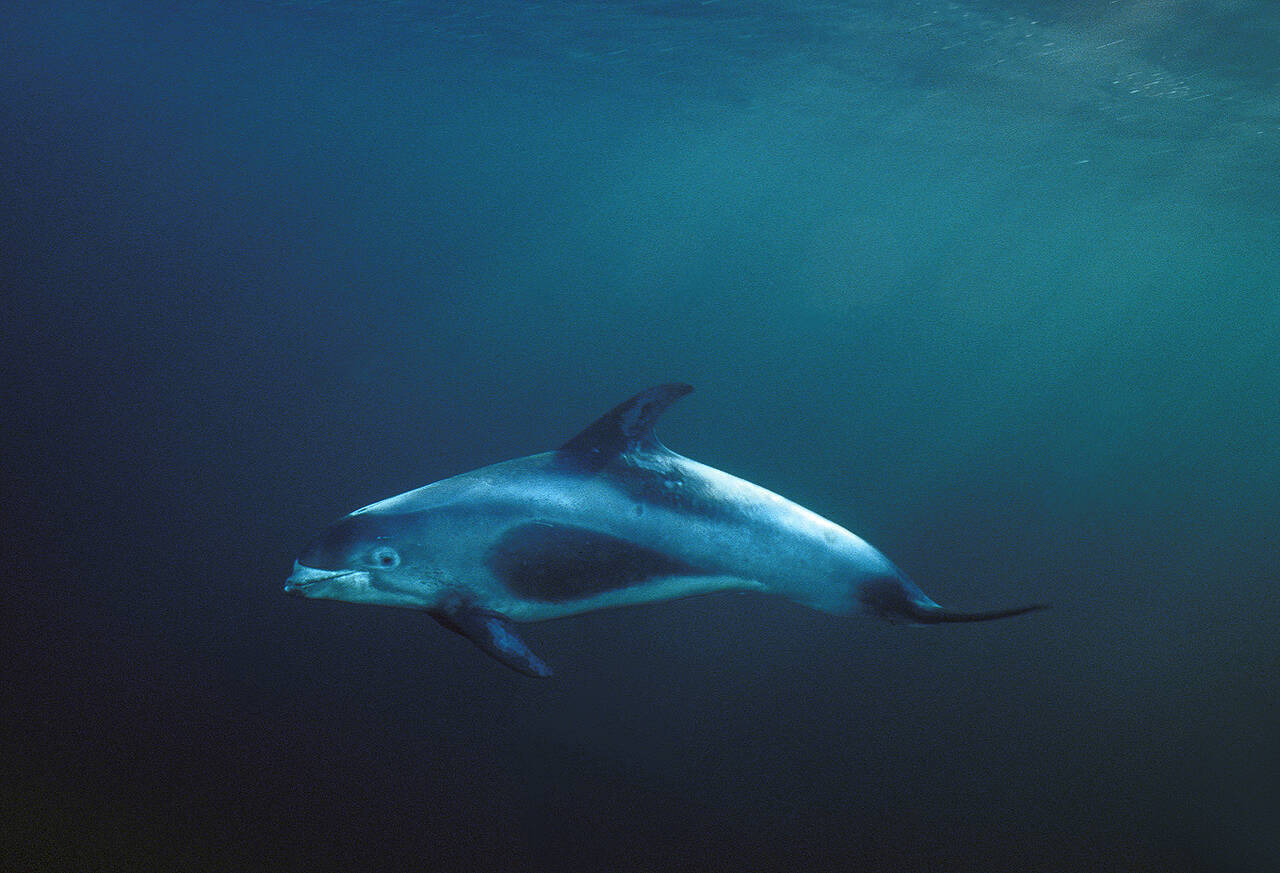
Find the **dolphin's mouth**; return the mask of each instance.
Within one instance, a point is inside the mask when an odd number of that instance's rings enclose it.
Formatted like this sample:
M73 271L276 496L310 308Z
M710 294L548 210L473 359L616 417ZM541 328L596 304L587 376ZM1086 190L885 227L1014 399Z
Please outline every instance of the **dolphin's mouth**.
M283 591L290 593L301 594L321 582L332 581L362 572L357 570L321 570L305 566L295 561L292 574L286 581Z

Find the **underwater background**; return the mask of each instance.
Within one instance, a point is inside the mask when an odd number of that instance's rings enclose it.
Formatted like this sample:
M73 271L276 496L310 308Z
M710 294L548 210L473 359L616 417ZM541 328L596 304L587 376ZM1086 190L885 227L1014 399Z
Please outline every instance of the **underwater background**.
M0 20L0 251L5 595L0 610L0 867L6 870L1263 871L1280 869L1280 6L1268 0L471 0L467 2L52 2L6 5ZM658 426L672 449L775 490L863 535L948 607L975 610L1048 600L1051 611L996 624L914 629L839 618L759 595L715 595L524 626L523 636L558 672L547 682L516 675L417 612L292 599L281 592L295 555L326 523L363 504L477 466L555 447L635 390L674 379L697 386Z

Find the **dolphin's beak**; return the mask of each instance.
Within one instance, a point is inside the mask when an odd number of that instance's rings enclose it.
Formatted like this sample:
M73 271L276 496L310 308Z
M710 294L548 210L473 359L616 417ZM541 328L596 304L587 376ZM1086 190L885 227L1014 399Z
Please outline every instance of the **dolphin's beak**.
M361 571L345 570L321 570L305 566L295 561L292 574L286 581L284 592L303 595L310 588L321 582L330 581L354 574Z

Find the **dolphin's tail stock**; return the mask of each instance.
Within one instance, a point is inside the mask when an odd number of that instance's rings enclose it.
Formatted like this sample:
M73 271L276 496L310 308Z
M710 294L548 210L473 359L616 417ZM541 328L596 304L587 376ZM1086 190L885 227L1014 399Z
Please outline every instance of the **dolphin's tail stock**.
M859 595L864 611L892 622L922 625L952 623L980 622L1013 617L1049 608L1047 604L1036 604L1004 609L973 612L960 612L947 609L934 602L908 582L905 586L900 579L884 578L861 586Z

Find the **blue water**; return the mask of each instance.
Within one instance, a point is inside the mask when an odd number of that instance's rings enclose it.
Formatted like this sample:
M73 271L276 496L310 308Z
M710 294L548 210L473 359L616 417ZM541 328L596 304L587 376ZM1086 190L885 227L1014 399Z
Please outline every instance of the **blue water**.
M13 870L1254 871L1280 869L1280 551L1280 9L1270 0L851 0L847 2L154 2L55 0L7 7L0 25L0 248L5 596L0 614L0 867ZM419 613L289 598L280 590L296 553L324 524L358 506L450 474L556 446L633 391L673 379L697 386L659 426L671 448L787 495L865 536L946 606L970 610L1049 600L1052 611L993 625L906 629L837 618L765 598L722 594L523 627L558 676L539 682L506 670Z

